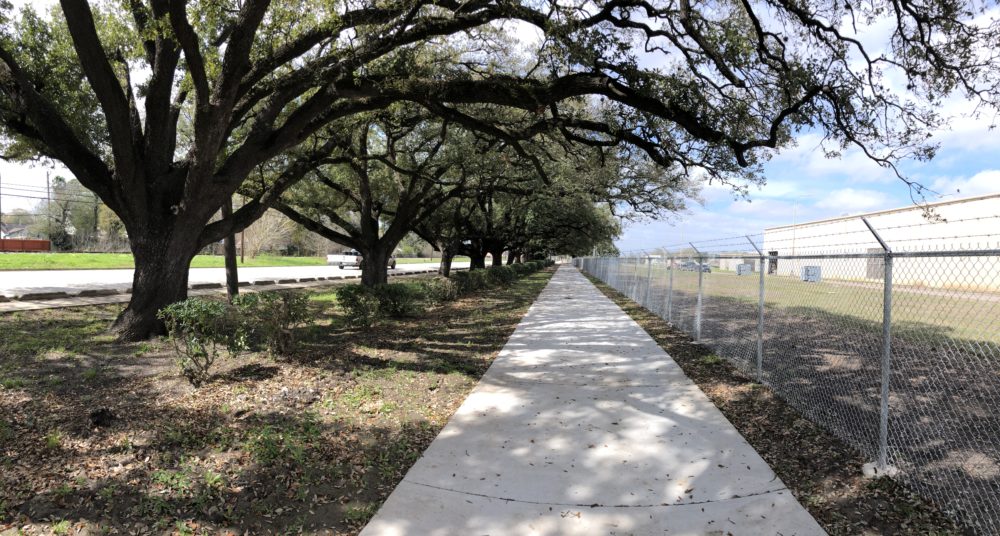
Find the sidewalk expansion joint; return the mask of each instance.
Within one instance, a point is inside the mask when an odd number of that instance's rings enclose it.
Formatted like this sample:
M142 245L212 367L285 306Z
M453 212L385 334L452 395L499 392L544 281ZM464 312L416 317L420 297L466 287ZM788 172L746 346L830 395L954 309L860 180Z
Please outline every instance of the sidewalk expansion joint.
M617 384L613 385L589 382L582 381L578 383L572 383L554 382L542 380L520 379L508 379L502 383L509 384L546 385L575 387L600 388L611 389L634 388L638 389L651 388L667 388L681 385L680 381L673 384ZM493 384L496 386L499 382Z
M447 492L476 497L513 503L549 506L584 508L613 508L617 509L669 507L680 506L694 506L708 504L722 503L745 498L762 496L771 494L788 492L787 488L783 486L778 488L742 495L736 495L722 499L668 503L646 504L617 504L608 505L597 503L582 504L578 503L567 503L532 501L505 497L501 497L478 493L458 490L408 480L404 478L403 482L415 485Z

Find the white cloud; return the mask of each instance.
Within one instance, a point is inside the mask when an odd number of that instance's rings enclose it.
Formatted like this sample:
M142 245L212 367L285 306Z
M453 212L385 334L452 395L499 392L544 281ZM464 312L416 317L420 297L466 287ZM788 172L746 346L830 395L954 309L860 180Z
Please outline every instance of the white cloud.
M966 178L962 177L958 178L939 178L932 183L931 188L943 196L954 195L958 197L963 197L994 193L1000 192L1000 170L991 169L981 171L970 177Z
M775 199L759 198L746 201L738 201L734 202L728 207L727 212L747 217L757 217L771 219L776 217L780 218L792 213L796 206L795 203Z
M802 182L784 179L768 179L765 185L761 187L756 191L751 189L750 198L792 198L807 197L813 194L804 189Z
M703 182L698 196L705 205L713 204L719 202L723 202L734 199L737 195L732 186L715 182L711 183ZM697 203L689 203L690 206L694 206Z
M835 211L841 214L850 213L865 212L886 207L889 200L887 194L881 191L849 188L845 188L831 192L815 204L817 208Z
M838 158L827 158L824 152L822 137L814 132L797 137L797 145L778 153L765 167L768 176L781 181L799 183L831 179L853 183L887 183L898 180L889 170L881 167L867 157L862 151L852 148L845 149ZM827 149L839 149L830 145Z

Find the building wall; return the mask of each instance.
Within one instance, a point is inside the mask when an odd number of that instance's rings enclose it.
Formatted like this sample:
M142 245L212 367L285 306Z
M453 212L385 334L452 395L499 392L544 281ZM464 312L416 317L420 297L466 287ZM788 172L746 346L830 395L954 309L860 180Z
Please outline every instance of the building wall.
M1000 237L1000 194L933 204L932 218L927 218L918 206L869 214L867 218L894 252L924 252L998 248ZM764 253L790 256L845 253L882 253L881 247L859 217L849 217L775 228L765 230ZM938 257L934 258L894 258L893 280L896 284L951 288L1000 290L1000 260L996 257ZM804 265L820 266L823 278L862 281L880 281L884 273L882 258L867 259L777 259L777 274L798 277Z
M718 268L722 270L735 272L737 270L737 266L741 264L750 264L755 273L759 268L759 259L757 255L750 256L741 258L729 258L729 257L717 259L718 263Z

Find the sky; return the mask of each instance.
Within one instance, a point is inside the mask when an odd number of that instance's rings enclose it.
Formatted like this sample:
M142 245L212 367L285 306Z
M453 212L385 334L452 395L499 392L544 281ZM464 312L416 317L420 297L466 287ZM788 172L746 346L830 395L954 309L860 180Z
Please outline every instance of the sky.
M691 202L688 210L664 221L650 221L628 225L616 244L622 252L633 251L761 232L766 228L913 205L910 188L889 170L881 168L858 151L847 151L841 158L827 159L819 148L820 136L811 133L800 137L796 146L775 155L764 167L765 184L759 188L752 185L746 198L735 197L732 188L721 185L706 185L702 192L702 203ZM900 167L907 177L936 192L924 194L929 202L1000 192L1000 132L990 129L990 117L978 120L960 117L952 121L951 129L934 136L940 145L937 157L929 162L901 162Z
M688 210L663 220L629 224L615 244L624 252L760 232L765 228L911 205L910 188L889 171L878 166L856 150L847 150L841 158L827 159L819 147L820 137L813 132L799 136L796 146L776 154L764 167L765 184L760 187L752 186L747 198L735 198L731 188L723 185L704 185L701 202L691 202ZM991 128L993 115L978 119L970 116L971 104L960 98L951 98L939 112L952 118L948 129L935 133L934 140L941 145L937 157L928 163L900 162L904 174L937 193L927 195L927 201L951 199L1000 191L1000 132ZM7 185L45 186L46 172L71 177L67 169L14 164L0 161L0 183ZM0 207L5 213L14 208L30 209L38 201L4 196L0 200ZM523 28L515 28L525 42L538 32ZM31 2L37 6L49 4L52 0L15 0L15 5Z

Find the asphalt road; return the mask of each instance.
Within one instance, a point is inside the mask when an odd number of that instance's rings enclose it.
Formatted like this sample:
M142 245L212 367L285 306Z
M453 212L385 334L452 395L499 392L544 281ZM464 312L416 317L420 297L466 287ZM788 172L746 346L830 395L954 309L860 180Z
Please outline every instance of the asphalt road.
M133 269L115 269L113 270L52 270L30 271L0 271L0 294L9 298L29 293L66 292L71 294L90 289L108 289L125 290L131 288ZM340 269L334 266L299 266L295 267L247 267L239 269L239 280L244 283L265 280L275 281L291 279L360 275L360 270L348 268ZM195 268L189 270L189 285L225 282L225 272L223 268ZM437 267L437 263L420 263L416 264L398 264L396 270L390 270L390 275L419 271ZM468 263L454 262L453 268L468 268Z

